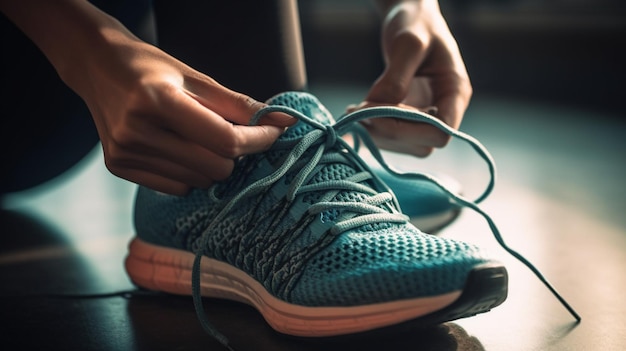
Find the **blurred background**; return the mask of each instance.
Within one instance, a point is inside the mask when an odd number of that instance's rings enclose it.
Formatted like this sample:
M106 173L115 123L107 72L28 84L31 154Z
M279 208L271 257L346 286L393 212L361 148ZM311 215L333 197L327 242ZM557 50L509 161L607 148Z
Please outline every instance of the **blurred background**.
M608 111L623 115L623 104L626 92L626 4L618 0L443 0L440 5L451 30L458 42L477 96L493 94L582 107L592 110ZM329 0L299 1L309 81L313 84L320 82L370 84L383 68L378 43L380 20L370 1L356 0L335 1Z

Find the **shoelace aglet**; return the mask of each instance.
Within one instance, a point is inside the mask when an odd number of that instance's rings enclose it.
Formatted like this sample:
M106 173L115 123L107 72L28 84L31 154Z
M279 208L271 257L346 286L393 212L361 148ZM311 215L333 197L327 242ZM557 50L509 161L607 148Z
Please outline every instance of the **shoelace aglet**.
M581 317L573 308L558 292L535 266L523 256L506 245L499 234L495 235L502 247L510 254L517 259L534 273L534 274L550 291L568 311L576 320L576 323L580 323L582 319Z
M202 300L200 284L200 266L202 255L200 251L195 257L192 269L192 296L197 316L201 325L204 330L227 349L230 351L236 351L230 346L228 338L217 330L209 321L204 311Z
M576 323L580 323L582 319L581 317L574 309L556 290L543 276L539 275L538 277L544 284L561 303L576 320Z

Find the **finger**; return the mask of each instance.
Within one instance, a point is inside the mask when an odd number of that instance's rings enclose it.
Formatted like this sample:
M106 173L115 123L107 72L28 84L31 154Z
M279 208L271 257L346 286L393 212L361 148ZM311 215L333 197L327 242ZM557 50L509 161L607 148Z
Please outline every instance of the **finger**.
M215 112L227 120L242 125L248 125L253 115L267 105L256 100L248 96L231 90L224 87L215 81L200 78L198 79L188 79L185 85L189 88L187 93L201 104L211 110ZM296 123L298 120L287 114L279 112L275 112L264 115L258 123L262 125L271 125L283 128L290 126Z
M129 181L158 191L174 195L183 195L187 193L191 187L204 188L208 187L209 185L204 184L201 186L188 185L188 181L180 181L164 176L159 173L155 173L142 169L126 167L115 168L117 167L106 165L112 174Z
M126 169L137 169L156 174L191 186L200 187L206 187L211 185L215 179L210 175L203 174L161 157L157 157L143 154L137 154L126 152L123 155L117 154L115 158L105 154L105 163L111 172L118 175L124 174ZM232 172L232 165L229 170ZM219 173L225 173L223 170Z
M412 139L406 139L406 136L398 135L390 135L384 132L381 132L380 126L377 126L376 123L365 124L365 127L371 134L376 144L379 148L400 153L413 155L419 157L425 157L429 155L433 152L434 148L427 145L423 145L419 139L414 135L408 136Z
M390 46L387 65L383 73L374 84L367 95L366 100L374 102L391 103L393 104L402 102L405 98L408 92L411 82L420 66L425 59L427 43L422 40L412 33L406 32L396 36Z
M147 157L157 158L176 163L183 167L209 178L213 180L222 180L226 178L231 174L234 163L232 159L223 157L199 145L184 139L179 135L167 130L160 130L152 125L145 125L133 137L133 141L125 144L127 145L118 145L122 151L117 158L124 159L130 152L125 150L130 150L135 155L141 155Z
M178 91L162 101L162 109L161 113L167 127L173 130L183 138L187 139L223 157L234 159L242 155L260 152L268 149L283 132L285 128L269 125L247 126L233 124L226 120L219 114L207 108L188 95Z
M450 138L446 133L435 127L429 124L402 120L393 118L370 119L365 126L370 132L378 138L407 143L411 148L417 146L423 146L440 148L445 146L448 142Z
M437 117L453 128L459 129L463 116L469 105L472 93L472 87L466 75L454 73L447 73L446 75L432 80L433 88L433 104L438 107Z
M368 101L364 101L358 104L352 104L347 106L346 111L347 113L351 113L361 109L384 106L396 107L400 108L417 110L421 112L426 113L432 116L436 116L438 113L438 107L434 106L417 107L401 103L393 104L383 103L379 103Z
M152 173L137 169L127 169L121 174L115 174L118 176L132 182L149 188L154 190L172 195L182 196L188 193L191 188L190 186L182 182L175 181L171 179Z
M432 153L434 148L440 148L446 146L450 139L450 136L435 127L425 123L415 122L392 118L374 118L361 121L361 122L373 137L376 143L380 148L398 152L411 154L420 157L425 157ZM403 104L396 104L392 105L365 101L357 105L352 105L348 107L348 112L353 112L357 110L371 107L384 106L390 106L412 110L416 110L433 115L438 115L438 108L434 106L419 108Z

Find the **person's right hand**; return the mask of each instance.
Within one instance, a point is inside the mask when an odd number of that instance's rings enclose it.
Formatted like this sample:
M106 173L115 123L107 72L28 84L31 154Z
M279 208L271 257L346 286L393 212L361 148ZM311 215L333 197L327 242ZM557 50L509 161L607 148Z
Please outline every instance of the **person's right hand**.
M208 187L215 181L228 177L233 170L235 159L243 155L265 151L295 119L282 113L271 113L262 118L258 126L248 126L250 119L264 104L224 87L211 78L196 71L157 48L138 39L120 23L84 0L36 0L6 1L0 0L1 9L11 19L42 49L65 83L84 99L91 113L101 140L107 168L115 175L165 193L183 195L192 187Z

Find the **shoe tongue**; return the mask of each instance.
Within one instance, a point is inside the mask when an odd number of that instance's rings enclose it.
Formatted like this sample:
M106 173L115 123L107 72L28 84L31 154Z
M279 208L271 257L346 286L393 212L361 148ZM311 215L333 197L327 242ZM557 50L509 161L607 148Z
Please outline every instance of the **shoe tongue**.
M320 102L316 97L310 94L301 92L287 92L275 96L267 101L267 105L280 105L290 107L319 122L325 125L333 125L335 121L331 114ZM318 169L307 184L314 184L334 180L342 180L358 172L349 162L341 162L339 163L327 164ZM292 140L300 138L315 128L304 122L300 121L297 124L291 127L282 135L280 139L285 140ZM339 191L333 201L360 201L367 195L351 191ZM308 196L307 198L314 203L315 196Z
M334 119L331 114L319 101L316 97L310 94L302 92L286 92L277 95L269 99L266 103L269 105L277 105L286 106L296 110L302 113L308 117L317 121L325 125L331 125L335 123ZM313 127L301 121L288 129L280 138L284 140L287 140L301 137L313 129Z

